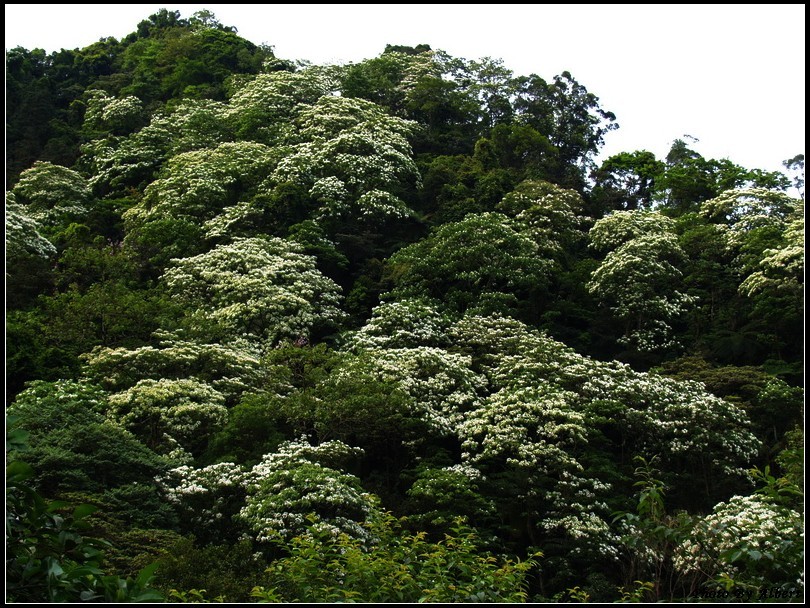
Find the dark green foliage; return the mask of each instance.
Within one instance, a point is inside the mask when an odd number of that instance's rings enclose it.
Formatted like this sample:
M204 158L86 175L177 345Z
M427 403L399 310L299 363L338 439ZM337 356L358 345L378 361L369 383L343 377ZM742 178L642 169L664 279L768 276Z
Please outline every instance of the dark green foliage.
M58 492L75 491L100 492L133 483L151 484L156 475L166 470L168 463L146 447L128 432L106 420L103 415L106 395L94 385L68 381L50 382L36 381L19 396L8 412L18 417L18 424L29 433L30 446L24 457L38 473L32 481L43 494L51 496Z
M548 285L548 261L539 257L536 244L520 232L506 216L496 213L468 215L464 220L442 226L430 237L397 252L389 261L389 276L398 296L430 297L443 302L450 312L459 314L471 309L485 314L489 312L509 313L524 307L521 303L532 302Z
M231 603L241 603L250 602L250 594L253 587L263 581L267 564L249 540L240 541L230 545L203 545L196 543L193 537L182 537L163 549L154 584L170 598L172 590L204 590L205 597Z
M212 437L202 461L218 462L231 461L239 464L254 465L259 462L264 454L273 452L288 435L287 430L289 426L280 412L279 398L271 394L253 394L245 396L241 402L230 410L227 425Z
M102 568L105 552L110 545L87 534L89 527L87 519L96 509L95 505L83 504L73 507L63 502L45 500L25 482L34 475L34 470L27 464L19 460L9 460L6 470L6 600L14 602L32 602L36 603L106 601L152 602L163 600L162 595L150 586L157 564L148 565L134 578L123 579L106 573ZM10 429L6 444L24 452L26 437L16 428L17 420L8 419Z

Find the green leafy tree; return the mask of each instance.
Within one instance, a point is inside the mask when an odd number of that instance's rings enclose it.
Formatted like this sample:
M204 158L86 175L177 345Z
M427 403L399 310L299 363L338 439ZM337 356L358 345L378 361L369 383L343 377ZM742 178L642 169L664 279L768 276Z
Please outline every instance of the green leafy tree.
M46 500L26 482L34 475L34 470L22 460L7 459L6 475L6 599L13 602L57 602L118 601L145 602L160 601L164 597L150 585L157 563L143 569L134 580L104 573L104 551L109 548L109 544L93 537L87 519L96 509L93 505L84 504L73 507L64 502ZM16 418L8 418L7 446L17 451L26 451L27 433L20 429Z
M365 526L367 537L375 539L372 545L344 533L332 535L315 519L302 534L284 547L290 555L278 560L268 571L268 585L254 588L252 596L262 603L292 600L308 602L335 602L352 601L375 602L521 602L526 600L529 576L541 554L536 554L530 559L523 561L481 553L478 536L468 526L459 523L439 542L431 542L424 533L412 533L401 530L400 524L390 515L376 514Z
M90 383L63 380L55 382L35 381L15 399L8 409L9 414L17 417L19 426L29 433L29 446L23 457L38 471L32 482L43 494L50 496L71 491L103 492L133 484L145 484L148 488L154 476L165 470L168 463L116 423L105 419L106 393Z
M468 215L463 221L442 226L428 238L400 250L389 259L389 273L395 285L393 295L400 297L429 297L443 302L448 312L458 314L470 309L489 311L513 311L521 302L542 296L548 284L552 261L541 256L536 242L520 231L520 226L502 214L496 213Z
M592 194L595 213L598 217L615 210L651 209L657 193L656 184L661 178L665 167L663 162L656 159L655 155L647 151L637 151L630 153L624 152L610 157L603 162L593 175L595 183Z

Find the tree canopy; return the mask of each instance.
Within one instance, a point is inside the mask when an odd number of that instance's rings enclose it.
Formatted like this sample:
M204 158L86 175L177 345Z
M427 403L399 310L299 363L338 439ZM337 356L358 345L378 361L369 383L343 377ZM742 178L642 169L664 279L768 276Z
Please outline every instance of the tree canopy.
M378 56L343 66L278 59L269 46L255 46L206 10L187 17L161 8L124 37L55 53L18 48L7 51L6 334L8 597L9 601L165 600L170 602L691 601L721 593L749 600L799 597L802 580L804 248L803 153L784 161L791 177L697 154L689 137L674 140L666 157L631 149L596 162L618 119L572 73L518 75L496 57L460 58L427 44L389 44Z

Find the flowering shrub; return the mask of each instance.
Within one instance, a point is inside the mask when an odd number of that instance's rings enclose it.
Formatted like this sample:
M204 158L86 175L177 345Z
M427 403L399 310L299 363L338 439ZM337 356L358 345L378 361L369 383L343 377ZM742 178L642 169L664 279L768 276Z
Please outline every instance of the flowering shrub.
M161 380L139 380L133 387L109 397L109 418L131 431L153 449L178 444L186 451L194 453L204 447L209 437L227 422L227 411L224 405L224 396L210 386L195 379Z
M588 218L582 216L584 201L576 191L562 188L548 182L528 180L521 183L498 204L497 209L515 218L518 224L524 226L523 231L534 239L544 256L558 258L585 236L581 231Z
M27 209L23 205L17 204L13 192L6 192L5 232L6 244L6 254L10 260L17 260L27 255L46 258L56 255L56 249L50 241L41 235L42 226L38 220L31 216Z
M382 382L391 382L400 390L411 398L410 416L426 425L429 430L437 435L452 435L464 417L465 413L475 408L479 403L478 391L483 388L485 381L470 369L471 358L438 348L417 347L409 348L376 349L369 352L370 359L358 359L336 371L336 375L356 375L361 367Z
M234 537L238 531L233 530L234 517L243 506L246 493L245 487L251 473L234 463L224 462L197 469L187 465L174 468L156 479L168 502L174 506L180 516L179 520L184 529L193 533L203 541L208 539L221 541L223 537Z
M447 333L451 321L437 309L437 304L427 299L405 299L385 302L373 309L371 319L355 334L351 337L350 344L355 350L359 349L428 347L432 346L443 347L449 344Z
M726 502L716 505L712 513L696 523L689 536L680 546L674 558L675 567L685 573L700 573L719 582L729 582L733 585L759 587L774 586L797 589L803 586L804 539L802 514L774 503L767 497L755 494L750 496L735 496Z
M82 357L86 363L84 370L85 375L110 391L119 391L132 387L142 379L195 378L206 383L226 398L227 404L234 404L243 392L263 386L267 378L267 372L261 365L259 353L256 348L242 341L235 341L229 344L208 344L189 341L176 334L159 332L156 337L160 339L158 347L148 346L133 349L97 347Z
M303 532L309 524L308 516L314 513L318 518L318 528L334 535L345 533L353 537L366 538L366 532L361 525L376 507L372 496L362 491L359 481L355 476L343 473L334 468L361 454L361 450L350 447L339 441L330 441L314 447L303 439L282 444L277 452L265 455L262 461L252 469L247 485L248 497L238 517L250 527L258 541L270 541L279 537L288 539Z

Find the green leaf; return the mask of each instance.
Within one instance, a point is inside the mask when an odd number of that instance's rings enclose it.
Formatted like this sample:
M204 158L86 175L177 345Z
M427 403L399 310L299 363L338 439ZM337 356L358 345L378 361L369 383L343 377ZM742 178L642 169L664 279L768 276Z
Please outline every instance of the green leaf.
M94 513L98 511L98 507L90 504L81 504L76 506L73 512L73 517L75 521L81 520Z
M30 478L34 475L34 470L26 463L19 461L11 461L6 468L6 478L9 483L17 483Z
M142 587L146 587L154 575L159 566L159 562L154 562L144 567L141 571L140 571L136 580L136 584Z

